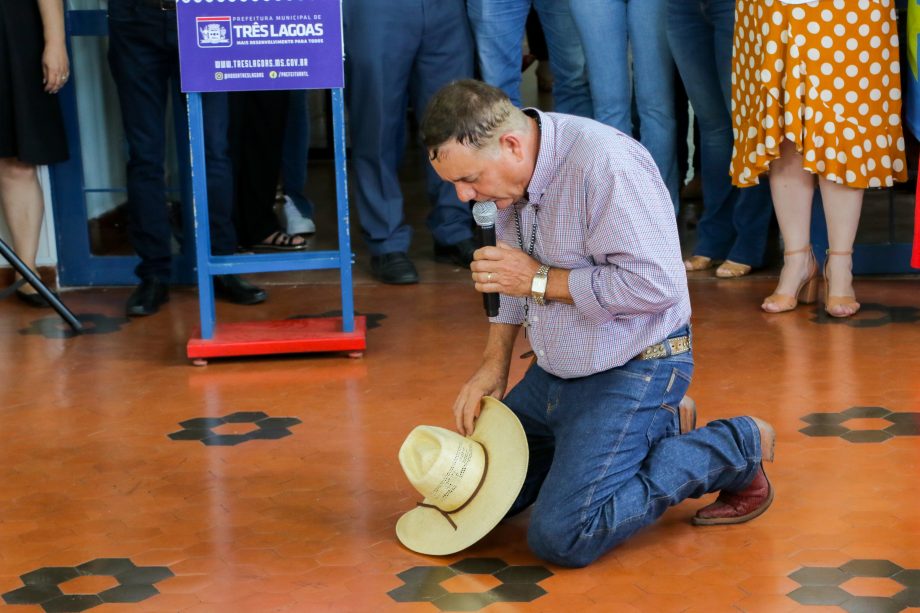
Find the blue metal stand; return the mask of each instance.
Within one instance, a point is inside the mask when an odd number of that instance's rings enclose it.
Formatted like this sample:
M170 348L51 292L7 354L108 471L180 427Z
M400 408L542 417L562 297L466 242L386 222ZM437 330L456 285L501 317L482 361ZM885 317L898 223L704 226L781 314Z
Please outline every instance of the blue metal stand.
M331 89L332 104L338 227L338 250L301 253L218 256L211 255L201 97L201 93L188 93L188 102L195 240L201 324L200 339L190 339L188 353L190 358L195 358L287 352L337 349L358 352L365 348L363 317L355 318L352 279L353 256L351 252L346 173L343 90ZM342 310L341 329L342 344L337 347L333 334L325 329L319 332L325 343L312 343L315 339L305 338L300 345L283 342L277 337L261 340L254 337L252 324L234 334L228 334L224 346L232 348L222 352L220 338L215 338L216 322L212 276L227 274L326 269L338 268L340 273ZM251 345L251 351L246 350L246 344Z

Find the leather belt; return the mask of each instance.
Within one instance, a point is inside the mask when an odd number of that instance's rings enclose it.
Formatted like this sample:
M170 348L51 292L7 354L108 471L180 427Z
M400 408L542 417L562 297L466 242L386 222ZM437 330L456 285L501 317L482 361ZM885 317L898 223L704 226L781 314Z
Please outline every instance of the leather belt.
M662 342L648 347L639 354L636 358L641 360L656 359L686 353L692 349L690 336L681 336L677 337L669 338Z
M164 11L176 11L176 0L141 0L144 5Z

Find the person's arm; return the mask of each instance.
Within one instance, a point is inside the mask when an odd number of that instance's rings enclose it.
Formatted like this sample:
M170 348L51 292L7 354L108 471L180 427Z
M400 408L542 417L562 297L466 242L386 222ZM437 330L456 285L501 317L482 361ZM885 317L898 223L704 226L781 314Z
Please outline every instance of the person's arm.
M499 399L503 398L507 385L511 359L514 345L520 326L506 323L492 323L490 327L488 339L481 366L461 389L453 408L458 432L466 436L472 434L475 421L480 412L480 403L483 396L492 396Z
M534 277L540 266L539 262L519 249L500 242L497 247L485 247L476 251L475 258L471 265L472 277L477 291L498 293L506 296L529 297ZM560 268L550 268L548 275L547 286L544 296L544 300L552 300L574 304L568 288L569 270Z
M63 0L36 0L42 20L44 40L44 51L42 57L43 82L45 91L53 94L58 92L65 84L69 76L69 62L66 49L63 6Z
M598 325L603 325L619 317L662 312L680 302L686 294L686 276L681 257L679 239L670 198L658 175L650 156L644 152L635 155L632 169L616 168L606 172L607 180L587 185L588 232L586 238L586 253L596 265L571 270L567 280L569 292L578 311Z

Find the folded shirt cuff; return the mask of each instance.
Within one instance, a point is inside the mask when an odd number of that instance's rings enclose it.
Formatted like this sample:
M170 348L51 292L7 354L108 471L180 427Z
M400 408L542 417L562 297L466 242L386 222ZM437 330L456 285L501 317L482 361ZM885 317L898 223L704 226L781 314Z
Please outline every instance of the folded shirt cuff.
M600 303L594 290L594 283L595 277L600 275L599 267L571 269L568 281L569 291L576 307L586 318L598 325L602 325L614 319L609 311Z

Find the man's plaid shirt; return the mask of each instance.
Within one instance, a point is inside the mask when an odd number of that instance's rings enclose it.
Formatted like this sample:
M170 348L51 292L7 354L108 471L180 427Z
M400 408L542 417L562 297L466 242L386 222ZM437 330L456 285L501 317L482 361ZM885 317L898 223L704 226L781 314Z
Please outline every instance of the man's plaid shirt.
M540 149L526 198L498 213L496 228L498 240L521 248L515 216L519 211L524 249L529 249L536 216L536 239L533 256L550 267L570 269L569 286L575 305L549 301L542 308L530 300L502 295L499 315L491 322L523 324L527 302L528 336L541 368L564 379L584 376L618 367L689 322L691 310L673 206L651 154L629 136L596 121L568 115L527 110L539 116L541 126Z

